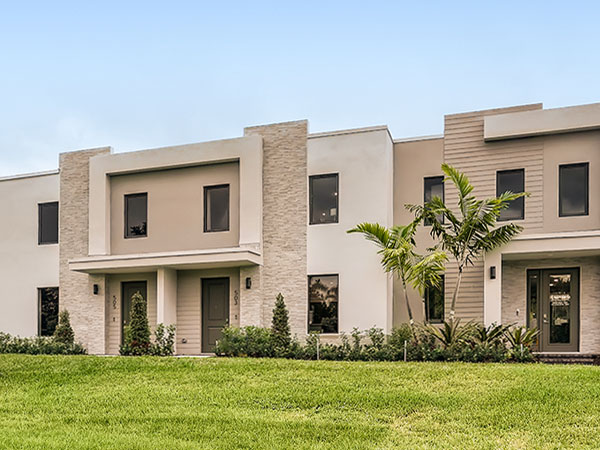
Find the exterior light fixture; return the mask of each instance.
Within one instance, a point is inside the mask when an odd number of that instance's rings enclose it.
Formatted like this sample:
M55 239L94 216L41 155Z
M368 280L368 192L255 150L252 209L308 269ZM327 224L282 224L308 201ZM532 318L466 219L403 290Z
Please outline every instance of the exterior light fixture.
M93 287L93 293L94 295L98 295L99 293L99 286L98 284L94 284Z
M490 279L496 279L496 266L491 266L490 269Z
M245 281L246 289L251 289L251 283L252 285L251 278L252 277L247 277Z

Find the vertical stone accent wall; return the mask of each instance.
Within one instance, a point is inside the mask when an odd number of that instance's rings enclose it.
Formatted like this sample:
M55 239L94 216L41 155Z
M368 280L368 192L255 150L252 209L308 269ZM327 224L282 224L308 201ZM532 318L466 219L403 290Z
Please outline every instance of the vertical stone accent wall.
M581 258L569 258L511 261L504 261L502 267L502 323L506 324L515 323L519 325L526 325L527 297L527 281L526 274L528 269L567 268L579 267L580 271L580 316L580 352L600 353L600 257L583 257ZM518 308L519 314L515 314Z
M240 272L242 291L241 325L252 324L266 326L270 325L276 296L280 291L283 295L290 313L290 322L292 334L297 334L299 338L304 338L307 328L307 145L308 125L307 121L299 121L246 128L245 135L261 135L263 139L263 266L258 268L242 268ZM253 285L251 290L244 289L246 276L251 276Z
M106 284L104 275L90 275L69 271L68 260L80 257L88 256L89 168L89 157L110 152L110 147L90 150L62 153L59 160L60 174L60 246L59 255L60 308L69 310L76 339L83 343L91 354L105 354L105 302ZM93 284L99 284L99 295L93 295Z

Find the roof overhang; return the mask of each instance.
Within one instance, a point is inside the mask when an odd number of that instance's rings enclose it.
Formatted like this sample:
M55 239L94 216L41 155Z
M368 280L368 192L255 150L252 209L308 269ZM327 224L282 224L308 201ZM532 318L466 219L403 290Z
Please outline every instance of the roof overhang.
M583 231L581 232L561 232L557 233L521 235L515 238L508 244L499 249L502 255L502 260L513 260L532 259L578 257L591 256L600 256L600 231Z
M251 249L236 247L234 248L214 249L195 251L169 252L119 255L92 256L70 260L69 267L72 271L94 274L127 273L153 271L163 268L169 268L179 270L208 269L260 265L262 264L262 257L259 252Z
M490 141L539 136L600 129L600 103L586 105L517 112L486 116L484 120L484 141Z

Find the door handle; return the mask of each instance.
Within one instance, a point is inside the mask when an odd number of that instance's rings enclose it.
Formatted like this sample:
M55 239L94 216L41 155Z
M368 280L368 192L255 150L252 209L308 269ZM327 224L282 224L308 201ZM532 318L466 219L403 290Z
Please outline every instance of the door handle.
M544 324L548 324L549 323L548 319L547 314L544 314L543 317L543 322Z

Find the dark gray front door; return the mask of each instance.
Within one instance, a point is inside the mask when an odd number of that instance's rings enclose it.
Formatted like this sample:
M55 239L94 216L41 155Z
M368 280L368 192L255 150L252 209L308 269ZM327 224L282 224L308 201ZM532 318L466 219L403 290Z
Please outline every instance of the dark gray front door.
M538 327L541 332L539 339L539 350L545 352L575 352L579 350L579 269L573 268L571 269L549 269L529 271L528 276L528 298L529 302L528 325Z
M222 335L222 329L229 324L229 278L213 278L211 279L202 279L202 352L213 352L216 342Z
M129 324L131 312L131 300L133 295L138 291L146 301L147 299L147 292L146 281L134 281L130 282L122 282L121 309L122 312L121 317L121 342L123 342L124 334L124 327Z

